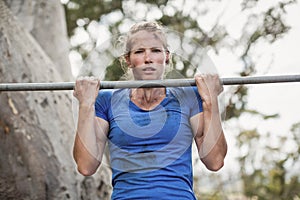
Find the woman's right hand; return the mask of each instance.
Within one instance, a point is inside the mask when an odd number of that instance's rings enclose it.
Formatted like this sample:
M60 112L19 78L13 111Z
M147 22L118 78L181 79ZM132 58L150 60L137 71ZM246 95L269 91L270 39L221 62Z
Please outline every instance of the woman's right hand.
M92 77L80 77L76 80L73 95L73 96L77 98L79 102L79 105L83 105L90 106L94 104L96 99L97 98L100 86L100 81L98 78Z

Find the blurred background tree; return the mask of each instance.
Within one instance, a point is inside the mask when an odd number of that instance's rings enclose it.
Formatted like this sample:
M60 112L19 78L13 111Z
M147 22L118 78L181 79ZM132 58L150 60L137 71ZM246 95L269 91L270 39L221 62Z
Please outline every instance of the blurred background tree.
M0 199L29 199L33 200L50 199L110 199L110 169L103 164L99 173L92 177L84 177L77 172L76 165L72 156L72 149L75 135L72 108L72 92L64 91L57 92L47 91L43 92L21 91L19 92L0 92ZM68 58L69 52L69 39L67 35L64 8L59 0L28 0L24 1L14 0L0 0L0 83L16 83L55 82L75 80L71 72L70 62Z

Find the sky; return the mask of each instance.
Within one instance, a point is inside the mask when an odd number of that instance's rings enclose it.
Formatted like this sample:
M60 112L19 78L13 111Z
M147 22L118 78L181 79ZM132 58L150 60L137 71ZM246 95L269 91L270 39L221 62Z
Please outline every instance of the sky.
M300 93L300 83L283 83L279 84L248 85L249 90L248 101L247 105L250 109L254 109L266 114L274 114L278 113L280 117L273 120L264 120L247 116L243 116L235 123L222 121L229 148L224 167L219 174L226 176L228 171L233 172L238 171L239 167L234 164L234 157L242 150L234 148L236 132L232 129L238 124L239 128L246 129L257 128L259 132L265 134L269 133L277 135L289 135L290 131L291 125L300 121L300 107L299 103ZM272 44L259 44L255 47L256 61L257 75L277 75L300 74L300 25L299 21L300 17L300 4L298 3L288 7L286 20L287 24L291 26L291 30L282 38ZM213 52L207 52L217 68L221 77L232 77L237 76L236 73L241 66L241 64L231 52L225 51L220 51L218 55ZM228 11L224 18L224 24L227 24L229 32L233 35L239 35L241 31L240 26L244 21L244 17L238 14L237 4L232 1L228 1L226 7ZM299 171L299 166L295 167L291 166L293 171ZM262 141L262 143L266 144L274 141ZM207 172L201 168L200 173ZM200 184L205 185L205 180ZM264 154L258 150L258 154ZM291 144L290 148L296 147ZM269 3L273 1L263 1Z
M269 75L300 74L300 58L299 54L300 50L300 24L298 20L300 17L300 4L287 7L287 15L286 22L291 26L291 30L281 39L272 44L262 44L255 48L257 56L256 67L258 69L264 69L257 72L257 75ZM283 128L286 131L292 123L300 121L300 107L298 103L300 95L300 83L287 83L285 84L255 85L249 86L250 90L249 97L248 106L268 114L276 113L280 113L281 117L280 122L280 127L273 125L273 129ZM233 56L228 55L228 52L223 51L220 55L210 55L216 66L221 66L218 69L221 76L233 76L236 68L239 64ZM233 25L231 32L234 34L239 32L239 30L234 30Z
M239 121L244 127L255 127L264 132L271 132L275 134L289 134L289 132L291 125L300 121L300 107L299 103L300 93L300 83L282 83L280 84L249 85L248 107L252 108L267 114L272 114L279 113L280 117L278 119L270 120L251 119L251 124L247 118L244 118ZM277 75L300 74L300 58L299 54L300 50L300 24L298 20L300 17L300 4L298 3L287 8L287 15L286 20L287 24L291 26L291 30L281 39L272 44L259 44L255 49L255 54L257 54L256 69L258 69L257 75ZM221 76L234 76L234 71L233 66L239 66L239 62L238 62L226 52L221 52L221 55L210 55L216 66L223 66L218 68ZM235 33L239 31L233 29L232 32ZM232 68L233 70L227 70Z

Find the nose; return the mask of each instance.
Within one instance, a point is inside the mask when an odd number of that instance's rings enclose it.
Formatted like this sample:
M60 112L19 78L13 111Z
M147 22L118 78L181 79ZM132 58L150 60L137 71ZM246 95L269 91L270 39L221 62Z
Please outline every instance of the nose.
M151 51L147 49L144 54L144 60L146 64L148 63L152 63L151 55Z

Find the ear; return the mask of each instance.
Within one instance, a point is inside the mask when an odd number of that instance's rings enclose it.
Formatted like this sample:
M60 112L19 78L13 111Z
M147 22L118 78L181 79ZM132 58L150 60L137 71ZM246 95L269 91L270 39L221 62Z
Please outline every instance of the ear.
M170 56L171 58L170 53L168 49L166 52L166 62L165 60L166 64L169 64Z
M125 57L125 60L128 67L131 68L131 65L130 58L129 54L127 54L123 57Z

